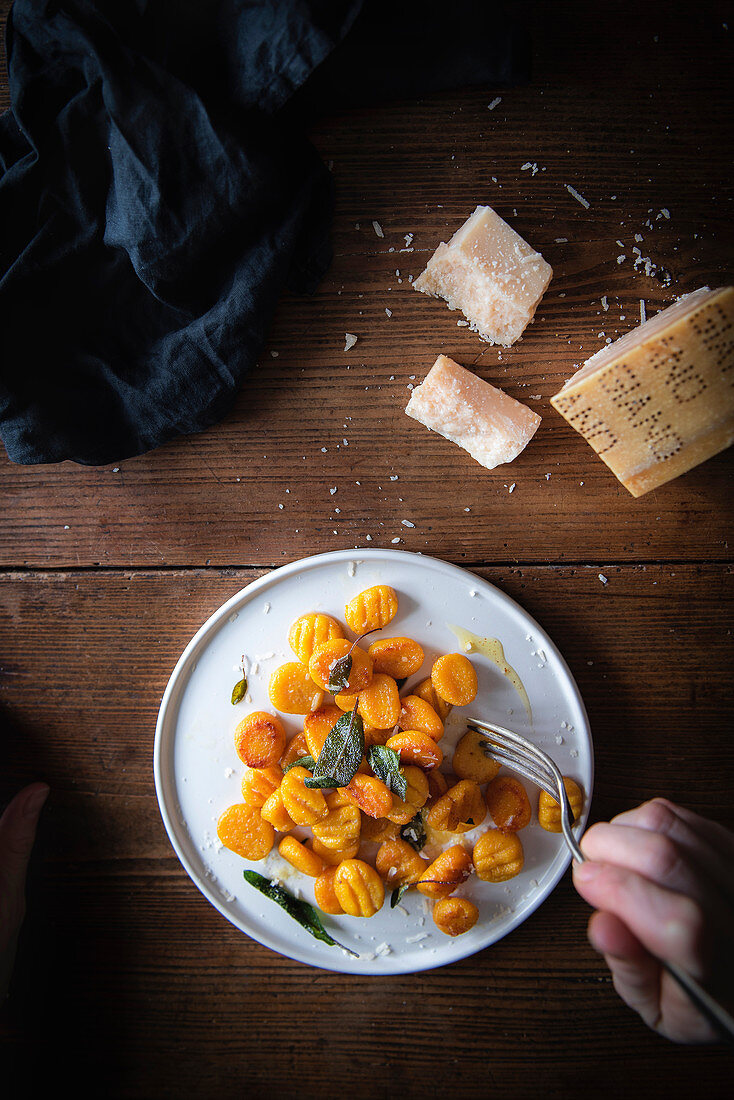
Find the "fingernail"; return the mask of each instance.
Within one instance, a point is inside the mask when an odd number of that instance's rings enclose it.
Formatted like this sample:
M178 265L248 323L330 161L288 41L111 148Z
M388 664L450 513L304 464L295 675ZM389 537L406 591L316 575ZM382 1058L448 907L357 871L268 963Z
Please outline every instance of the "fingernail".
M601 870L601 864L588 860L574 865L574 875L577 880L581 882L591 882L598 875Z
M50 789L47 785L34 790L26 799L23 808L23 812L24 816L37 816L40 812L48 796Z

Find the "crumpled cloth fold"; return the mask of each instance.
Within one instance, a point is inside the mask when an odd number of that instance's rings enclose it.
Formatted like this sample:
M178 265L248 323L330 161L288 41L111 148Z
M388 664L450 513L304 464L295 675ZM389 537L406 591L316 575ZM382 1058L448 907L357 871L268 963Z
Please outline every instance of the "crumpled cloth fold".
M330 261L331 176L304 135L304 117L315 111L458 83L515 82L527 78L527 42L499 5L459 3L454 46L446 50L446 28L439 32L439 5L404 5L418 29L409 46L409 60L398 66L399 39L412 29L400 5L351 0L16 0L8 21L8 61L11 107L0 119L0 433L11 460L22 463L75 462L100 465L145 452L181 434L202 431L225 415L246 374L257 363L280 291L313 292ZM477 6L484 37L461 26L461 9Z

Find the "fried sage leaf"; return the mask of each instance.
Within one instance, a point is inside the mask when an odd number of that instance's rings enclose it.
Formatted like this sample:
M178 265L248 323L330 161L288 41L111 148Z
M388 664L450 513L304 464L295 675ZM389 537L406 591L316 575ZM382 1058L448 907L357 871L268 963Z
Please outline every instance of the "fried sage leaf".
M369 634L374 633L377 628L373 628L358 637L351 647L347 654L335 661L329 671L329 679L327 685L328 690L333 694L346 690L348 687L348 683L353 664L352 653L355 647Z
M394 793L404 800L407 793L407 781L404 773L400 766L400 758L396 752L384 745L377 744L370 747L368 754L368 761L376 777L380 779Z
M247 675L245 669L245 656L243 654L240 665L242 673L242 677L235 685L232 691L231 698L231 705L237 705L244 697L248 688L248 684Z
M347 688L353 662L351 651L333 663L329 671L328 690L333 694L341 692Z
M396 907L399 903L403 895L410 887L410 883L403 883L392 892L391 896L390 905L391 909Z
M400 837L405 840L418 851L422 849L427 840L427 836L423 819L422 813L419 811L410 822L400 828Z
M243 874L246 881L271 900L279 905L310 934L317 939L329 945L339 947L353 957L359 958L359 955L345 947L331 937L324 927L314 907L302 900L296 898L278 884L272 882L253 870L245 870Z
M363 722L357 712L357 705L356 701L353 710L342 715L331 729L326 738L313 771L313 778L305 780L305 785L312 788L322 786L327 778L332 780L331 786L347 786L357 772L362 761L365 747Z
M294 767L299 766L304 768L312 772L315 767L316 763L312 755L305 755L284 766L283 771L284 774Z

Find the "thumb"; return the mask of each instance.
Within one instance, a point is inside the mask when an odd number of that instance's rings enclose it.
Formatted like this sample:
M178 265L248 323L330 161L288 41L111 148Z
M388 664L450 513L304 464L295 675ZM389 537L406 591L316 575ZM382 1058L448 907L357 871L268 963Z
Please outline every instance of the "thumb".
M49 787L42 783L34 783L20 791L9 804L0 819L0 875L6 889L23 890L26 871L34 840L39 817L49 792Z

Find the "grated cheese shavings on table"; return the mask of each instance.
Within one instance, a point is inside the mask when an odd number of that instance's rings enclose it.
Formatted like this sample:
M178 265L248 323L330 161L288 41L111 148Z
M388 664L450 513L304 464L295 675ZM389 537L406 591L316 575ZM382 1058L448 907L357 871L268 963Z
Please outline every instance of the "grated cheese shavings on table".
M347 332L345 335L345 345L344 352L348 351L357 343L358 337L355 335Z
M384 233L382 228L379 222L373 219L372 224L375 232L378 238L384 238Z
M569 193L587 210L590 206L589 201L584 198L573 186L566 184L566 188Z
M498 95L488 106L488 110L493 110L502 102L502 97Z
M645 324L646 320L646 312L645 301L642 299L640 299L640 313L641 323Z

